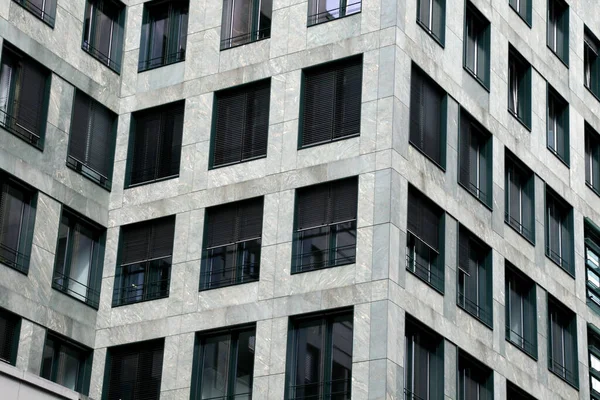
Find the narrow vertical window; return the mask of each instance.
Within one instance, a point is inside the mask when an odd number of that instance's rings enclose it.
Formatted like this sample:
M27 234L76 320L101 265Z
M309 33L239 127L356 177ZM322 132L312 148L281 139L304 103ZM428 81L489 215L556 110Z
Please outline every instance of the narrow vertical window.
M272 0L224 0L223 8L221 32L221 50L246 44L252 42L264 39L269 38L271 34Z
M84 33L82 49L112 70L119 73L121 66L125 12L125 7L121 2L114 0L87 0L86 3L84 19Z
M308 18L307 25L309 26L319 24L361 12L361 0L309 0L308 7Z
M550 151L566 164L569 165L569 105L548 83L547 90L548 107L547 118L547 146Z
M531 0L509 0L509 4L512 9L531 27L531 23L532 15L531 17L532 7Z
M534 242L535 238L534 225L534 173L528 168L511 153L506 150L505 155L505 222L528 240Z
M585 123L585 170L586 184L599 195L600 193L600 135L587 123Z
M445 0L417 0L417 23L438 42L443 46L445 37Z
M589 366L590 387L591 395L591 399L594 400L600 399L600 332L593 324L588 324L587 332L588 342Z
M570 310L551 296L549 294L548 299L548 336L549 344L548 367L551 372L574 386L578 387L578 366L576 328L576 315Z
M586 290L587 304L595 311L600 314L600 230L590 219L586 218L584 223L585 245L586 280Z
M20 5L35 16L51 27L54 28L56 13L56 0L12 0Z
M87 395L89 391L92 361L92 350L86 347L76 343L61 336L48 332L46 338L42 359L42 363L40 376L74 391Z
M459 374L458 400L493 400L493 371L482 363L459 348L458 374Z
M468 71L485 87L489 90L490 52L490 23L476 7L472 3L468 2L466 7L465 24L464 53L464 68Z
M569 7L563 0L548 0L547 9L547 45L561 61L568 65L569 55L568 56L569 46Z
M535 283L530 279L518 270L510 263L506 262L505 273L505 287L506 335L506 340L533 357L537 359L537 320Z
M19 339L21 320L19 316L10 312L0 309L0 361L5 362L11 365L15 365L16 361Z
M575 272L573 261L574 257L572 224L573 225L572 207L562 199L552 190L547 185L546 192L546 214L545 218L546 240L546 256L568 273L573 276Z
M600 42L587 26L585 26L584 33L584 86L592 92L596 97L600 97L600 65L599 56Z
M493 203L492 194L492 136L472 117L461 107L460 120L459 143L459 183L484 204L491 208Z
M509 112L530 130L531 124L531 66L511 45L509 49L508 92L508 108Z

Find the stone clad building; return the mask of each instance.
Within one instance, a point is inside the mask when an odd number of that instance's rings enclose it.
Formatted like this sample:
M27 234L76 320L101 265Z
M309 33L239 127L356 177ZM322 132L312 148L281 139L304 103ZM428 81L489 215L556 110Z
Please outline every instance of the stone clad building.
M591 0L0 0L0 399L209 399L216 400L511 399L600 399L600 23L600 5Z

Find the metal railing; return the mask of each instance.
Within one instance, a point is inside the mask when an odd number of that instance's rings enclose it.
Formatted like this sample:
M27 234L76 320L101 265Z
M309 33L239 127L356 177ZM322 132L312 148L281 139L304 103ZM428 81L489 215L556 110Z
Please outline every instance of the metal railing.
M14 269L23 273L27 274L28 270L29 260L29 256L17 250L0 243L0 262Z
M90 167L87 163L76 158L69 154L67 158L67 166L72 168L83 175L92 180L96 182L105 188L110 189L111 185L111 180L106 176L97 171Z
M210 269L201 273L200 281L202 289L210 289L257 281L259 278L259 262L253 263L246 263L233 266L233 267L214 270ZM211 257L207 258L207 263L210 263ZM203 255L203 257L208 257L207 255ZM218 255L214 257L215 259Z
M351 379L337 379L328 381L294 385L289 386L291 396L290 399L297 400L349 400L351 397Z
M507 325L505 328L506 337L511 343L525 351L527 353L533 356L536 354L536 348L535 344L530 341L523 336L519 333L513 330Z
M571 371L561 363L555 360L551 357L549 357L549 369L554 373L568 382L575 385L577 381L577 378L573 371Z
M487 202L490 200L487 193L484 191L488 188L482 188L476 184L470 181L466 182L461 180L460 183L470 192L481 201L486 204L490 204ZM461 167L461 173L465 172L470 175L470 171Z
M176 160L167 165L163 164L157 164L150 168L140 169L133 167L130 173L130 183L127 187L133 187L139 185L168 179L176 177L179 175L180 160Z
M407 400L428 400L417 395L413 392L405 388L404 391L404 399Z
M261 29L244 34L239 35L227 38L221 40L220 49L222 50L242 45L256 41L268 38L270 37L270 33L271 27L269 27Z
M141 72L164 66L182 61L186 60L185 59L186 49L181 49L173 53L166 54L156 57L149 59L140 60L138 64L138 72Z
M312 238L323 237L326 244L326 248L320 249L316 249L306 252L299 252L294 255L292 262L293 272L301 272L326 268L354 263L356 260L356 220L352 220L330 225L311 228L295 232L293 239L294 245L301 248L304 241ZM348 245L336 246L332 246L336 241L337 235L343 233L348 233L354 238L354 242ZM311 231L317 232L314 235L308 236Z
M546 252L549 258L560 266L561 268L570 273L572 273L571 269L571 265L567 259L562 257L562 255L554 251L551 247L547 246L546 247Z
M315 25L337 19L350 15L352 15L360 12L362 7L361 1L357 1L357 2L346 4L346 6L333 9L331 9L310 15L308 15L307 22L307 26ZM356 6L359 6L355 9L351 9Z
M82 49L102 63L108 66L109 68L118 73L120 72L120 64L118 63L109 56L105 54L85 40L82 45Z
M55 271L53 279L53 287L95 308L99 308L100 292L87 285L82 283L59 272Z
M252 392L247 392L249 393L235 394L221 396L217 396L208 398L204 398L201 400L251 400L252 398Z
M128 286L114 289L113 296L113 305L117 306L168 297L170 284L170 278L159 280L142 284L132 284Z
M457 302L460 307L467 312L483 322L485 324L491 327L492 325L492 314L488 311L471 300L466 297L464 293L458 292L458 297Z
M406 259L407 264L406 269L421 279L427 282L433 286L438 289L442 289L444 281L444 277L437 272L434 265L424 265L416 260L417 259L409 254L407 254Z
M39 117L38 113L40 112L39 108L32 108L25 104L14 101L10 101L10 105L8 106L8 110L18 110L18 117L14 115L14 112L0 110L0 126L1 126L18 137L35 146L40 148L40 137L39 132L34 132L26 127L25 125L35 125L41 121L34 121L34 118L30 118L31 114Z
M35 4L29 0L12 0L20 5L28 11L49 25L49 26L54 27L55 21L55 16L48 13L43 9L40 8Z
M514 218L507 212L505 212L505 219L506 223L512 227L518 232L522 235L531 240L533 240L533 233L529 228L524 225L518 220Z

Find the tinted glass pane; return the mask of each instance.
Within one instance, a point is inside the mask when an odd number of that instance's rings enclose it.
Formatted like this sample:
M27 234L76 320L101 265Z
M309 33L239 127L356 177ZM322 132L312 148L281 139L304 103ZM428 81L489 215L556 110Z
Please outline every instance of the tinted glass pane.
M87 295L92 263L92 254L95 241L90 232L86 229L78 226L74 233L73 238L70 271L70 291L77 297L85 299Z
M301 238L299 244L299 252L301 269L312 269L326 267L328 260L328 235L329 227L319 227L321 228L308 229L302 232Z
M352 368L352 346L353 330L352 315L345 315L334 319L332 330L332 347L331 382L331 398L341 400L350 399L351 376Z
M207 338L203 348L202 370L201 395L201 399L206 399L219 398L227 394L227 380L229 364L230 342L230 334L222 336Z
M322 389L321 383L323 378L322 364L323 340L323 327L320 320L301 323L296 331L296 346L295 350L296 358L293 397L301 399L308 398L318 398L321 393Z
M254 331L247 331L239 334L238 341L238 351L237 353L235 385L234 390L236 395L235 400L248 400L251 398L254 361L255 339L255 335Z
M56 382L72 390L77 390L77 383L80 367L80 359L81 355L74 349L61 345L58 362L58 367L56 375Z

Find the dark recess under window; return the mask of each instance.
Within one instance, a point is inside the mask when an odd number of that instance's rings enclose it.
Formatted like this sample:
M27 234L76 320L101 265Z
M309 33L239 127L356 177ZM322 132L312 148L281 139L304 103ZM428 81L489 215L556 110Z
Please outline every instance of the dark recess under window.
M15 366L18 346L21 322L21 318L13 313L0 309L0 362L5 362Z

